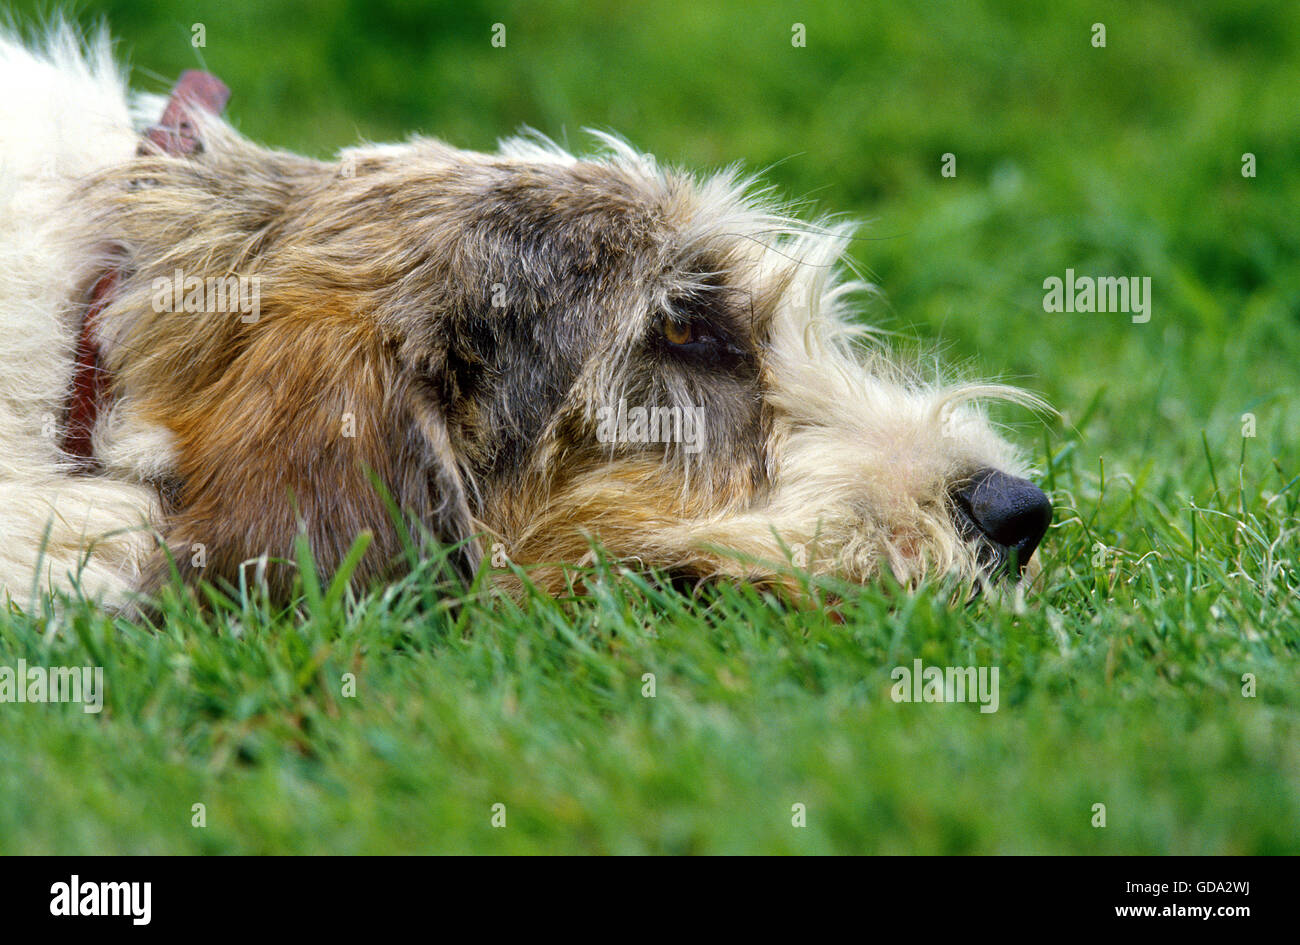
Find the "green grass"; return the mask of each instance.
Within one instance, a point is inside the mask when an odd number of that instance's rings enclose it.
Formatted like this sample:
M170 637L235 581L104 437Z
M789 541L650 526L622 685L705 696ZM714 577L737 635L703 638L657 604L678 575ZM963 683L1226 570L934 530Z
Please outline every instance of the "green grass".
M478 598L450 607L427 567L392 589L361 600L315 591L285 614L239 599L202 617L173 602L158 633L76 604L54 622L47 611L0 614L0 664L103 665L108 699L99 716L68 706L0 706L0 852L858 852L1300 853L1300 522L1300 264L1300 47L1300 7L1289 3L1082 3L859 8L857 4L554 3L316 3L306 18L291 3L192 4L181 20L161 2L82 6L86 20L105 13L151 89L195 61L188 26L206 23L205 62L236 90L231 115L254 138L312 153L421 130L478 148L526 123L578 145L582 126L612 127L667 160L701 168L741 160L813 206L870 220L854 255L886 293L863 316L908 338L942 341L949 358L1036 389L1063 412L1059 421L1000 415L1033 454L1057 506L1040 584L1026 597L951 608L944 588L855 590L840 613L784 609L740 587L696 603L599 568L582 600ZM1044 314L1041 282L1064 271L1151 276L1154 317ZM998 665L1001 708L893 703L890 670L919 657L929 665ZM790 22L808 24L808 49L790 48ZM507 49L486 42L496 21L508 24ZM957 154L957 179L938 175L942 153ZM1107 24L1107 49L1089 46L1090 25ZM1241 177L1241 153L1257 154L1258 177ZM790 826L794 803L807 805L807 827ZM495 803L506 804L507 827L490 826ZM207 827L190 826L196 803L206 805ZM1107 826L1091 826L1096 803L1106 804ZM1256 436L1243 437L1243 413L1255 415ZM356 696L342 695L344 673L356 675ZM655 697L642 696L644 673L655 674Z

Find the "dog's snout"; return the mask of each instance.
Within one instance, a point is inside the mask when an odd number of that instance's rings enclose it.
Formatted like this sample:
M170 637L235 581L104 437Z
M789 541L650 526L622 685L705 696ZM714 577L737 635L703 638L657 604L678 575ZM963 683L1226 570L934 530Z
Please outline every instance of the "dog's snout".
M985 468L963 482L953 495L956 503L984 537L1013 553L1018 566L1023 568L1043 537L1051 521L1052 507L1047 495L1030 481Z

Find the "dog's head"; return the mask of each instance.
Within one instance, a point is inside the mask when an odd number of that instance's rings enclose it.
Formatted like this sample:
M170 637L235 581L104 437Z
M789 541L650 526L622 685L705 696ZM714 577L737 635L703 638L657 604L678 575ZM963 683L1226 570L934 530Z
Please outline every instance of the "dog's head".
M597 539L612 556L683 576L770 580L789 564L867 582L886 568L906 581L928 571L984 576L1011 559L1024 566L1047 527L1051 507L981 411L989 398L1033 399L998 385L938 385L901 366L848 318L847 300L857 286L838 277L848 229L799 224L782 215L729 173L702 179L667 171L611 138L602 157L580 161L544 141L509 141L496 156L464 152L430 141L349 151L334 165L263 151L213 121L198 158L144 157L87 187L98 242L116 246L125 276L99 330L118 398L96 447L110 469L159 482L171 500L165 541L182 573L229 580L259 555L291 560L294 537L304 532L323 566L337 565L359 530L376 533L361 573L382 578L399 557L401 532L383 493L408 514L411 531L461 546L461 563L471 570L491 546L519 565L577 563ZM257 294L256 305L213 306L212 282ZM560 588L561 572L541 567L537 579ZM272 588L287 587L288 570L271 568Z

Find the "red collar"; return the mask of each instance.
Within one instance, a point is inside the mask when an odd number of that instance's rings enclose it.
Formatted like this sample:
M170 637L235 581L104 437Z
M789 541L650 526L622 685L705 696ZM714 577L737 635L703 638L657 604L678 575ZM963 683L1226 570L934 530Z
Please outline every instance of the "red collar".
M65 409L62 450L85 470L94 470L98 464L93 454L92 435L108 390L107 375L101 361L96 329L97 319L110 300L120 278L120 269L115 266L103 271L90 290L89 304L78 332L72 383ZM201 109L215 115L221 114L230 96L229 89L211 73L189 70L181 74L158 124L146 130L137 152L141 156L156 154L187 156L202 151L202 143L189 117L192 109Z

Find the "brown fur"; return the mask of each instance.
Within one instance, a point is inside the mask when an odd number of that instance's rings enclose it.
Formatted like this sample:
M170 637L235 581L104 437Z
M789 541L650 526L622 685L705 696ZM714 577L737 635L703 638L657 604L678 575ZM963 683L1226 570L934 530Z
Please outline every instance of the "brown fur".
M164 538L184 579L197 576L190 562L195 544L204 548L208 573L233 577L252 548L274 559L293 561L295 536L306 535L318 563L328 573L340 564L353 539L364 530L376 536L358 574L367 584L388 576L402 549L395 523L369 475L377 476L399 507L426 524L448 513L461 519L450 538L468 527L467 509L440 509L432 477L447 449L442 417L418 398L397 369L393 352L368 319L322 304L311 310L272 311L252 330L215 380L184 399L149 403L143 414L171 430L176 438L178 491ZM285 595L293 575L273 562L267 577L275 594Z

